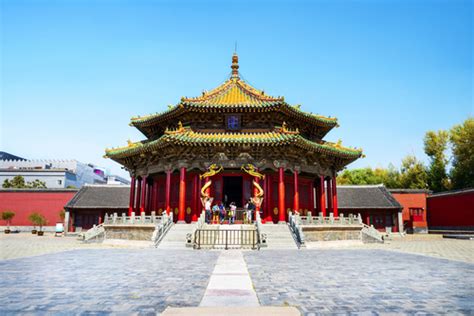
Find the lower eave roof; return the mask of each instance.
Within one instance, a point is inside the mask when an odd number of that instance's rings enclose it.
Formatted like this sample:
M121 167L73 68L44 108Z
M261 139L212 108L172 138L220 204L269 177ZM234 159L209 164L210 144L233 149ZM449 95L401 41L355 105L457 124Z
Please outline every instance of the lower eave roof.
M356 159L362 156L362 150L343 147L339 144L321 141L321 143L311 141L303 137L296 131L284 131L280 128L269 132L247 133L230 132L212 133L196 132L187 127L177 131L169 131L159 138L155 140L132 143L125 147L110 149L106 149L106 153L105 157L114 159L121 159L141 154L155 152L169 145L196 146L215 146L219 145L232 146L245 145L268 146L268 147L294 144L306 150L323 153L340 158L347 159Z

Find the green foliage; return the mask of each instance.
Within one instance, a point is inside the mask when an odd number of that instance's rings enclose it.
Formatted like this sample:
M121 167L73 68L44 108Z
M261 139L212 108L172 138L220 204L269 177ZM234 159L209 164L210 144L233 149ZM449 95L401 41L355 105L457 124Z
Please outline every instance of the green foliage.
M35 226L39 226L41 231L41 227L47 224L47 220L46 219L42 214L36 212L32 212L28 217L29 221Z
M425 134L424 141L424 150L426 154L430 159L430 165L427 167L414 156L408 156L403 159L401 168L398 170L391 164L387 169L381 168L372 169L371 167L361 169L345 170L338 176L337 183L341 185L346 184L356 185L371 184L378 184L383 183L386 187L391 188L423 189L428 188L433 191L438 192L453 189L474 188L474 118L469 118L461 124L455 126L448 131L441 130L437 131L429 131ZM451 147L452 157L447 156L448 148ZM450 171L447 170L450 159L452 162L452 167Z
M418 161L416 157L410 155L405 157L402 161L401 171L400 176L400 184L402 188L415 189L424 189L428 188L427 180L428 178L428 174L426 168L422 162Z
M11 180L5 179L2 185L3 188L47 188L46 183L37 179L32 182L26 182L23 176L17 175Z
M461 124L453 127L450 131L450 141L452 145L452 169L450 173L452 184L454 189L470 188L474 188L474 118L469 118Z
M8 227L11 223L11 222L15 215L15 213L11 211L3 211L1 214L1 216L2 220L6 221Z
M366 185L383 184L389 188L410 188L414 189L427 188L427 172L425 166L413 156L408 156L403 159L400 171L395 168L391 163L387 169L381 168L377 168L373 169L369 167L360 169L348 170L344 170L338 177L336 182L340 185L348 184L351 185Z
M446 169L448 161L445 154L447 148L449 137L449 132L441 130L437 132L431 131L426 133L424 140L424 147L425 153L430 157L430 164L428 172L428 184L431 190L437 192L446 190L450 188L450 181Z
M389 188L399 188L399 172L395 169L393 165L390 165L388 169L379 168L373 169L369 167L360 169L348 170L344 170L342 174L337 177L337 183L340 185L348 184L346 185L366 185L383 184Z

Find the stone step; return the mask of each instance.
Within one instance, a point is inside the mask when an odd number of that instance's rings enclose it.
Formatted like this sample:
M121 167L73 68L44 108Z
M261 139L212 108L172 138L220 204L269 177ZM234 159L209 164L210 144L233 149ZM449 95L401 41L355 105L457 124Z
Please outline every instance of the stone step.
M298 248L289 229L288 225L284 224L266 224L262 226L262 233L266 234L267 238L266 239L267 246L262 249L296 249Z
M195 224L174 224L169 230L160 243L157 248L162 249L187 249L186 244L186 236L188 233L192 233L193 229L195 228Z

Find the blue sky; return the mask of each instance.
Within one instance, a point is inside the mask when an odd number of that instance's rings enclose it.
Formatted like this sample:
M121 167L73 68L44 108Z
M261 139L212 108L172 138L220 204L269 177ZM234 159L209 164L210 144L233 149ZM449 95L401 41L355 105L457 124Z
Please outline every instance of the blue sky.
M426 161L422 139L426 131L449 128L473 114L472 1L227 1L43 1L1 0L1 66L0 149L27 158L72 158L106 167L113 173L125 174L118 164L102 158L105 147L124 145L129 138L136 142L144 136L128 125L130 117L163 111L170 104L176 104L182 96L195 96L218 85L228 77L234 44L237 40L241 74L249 83L271 95L283 95L288 103L301 104L304 111L339 117L340 127L330 132L326 138L332 142L342 138L343 144L363 148L367 157L352 164L348 168L387 166L389 162L397 166L405 155L414 154Z

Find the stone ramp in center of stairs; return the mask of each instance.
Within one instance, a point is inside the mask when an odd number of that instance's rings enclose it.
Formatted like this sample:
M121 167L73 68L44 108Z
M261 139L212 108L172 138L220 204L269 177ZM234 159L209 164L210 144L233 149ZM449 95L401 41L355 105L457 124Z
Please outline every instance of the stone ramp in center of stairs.
M262 232L267 235L266 240L267 246L262 248L262 250L267 249L298 249L298 248L287 224L262 224Z
M186 235L192 232L195 227L195 223L191 224L175 224L171 227L157 247L159 249L192 249L192 247L186 247Z

